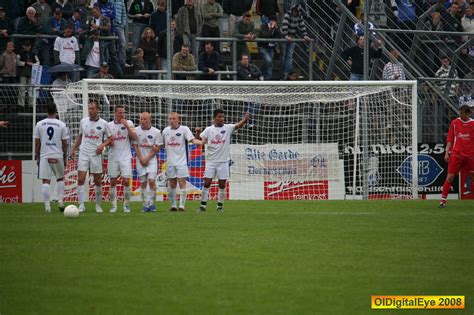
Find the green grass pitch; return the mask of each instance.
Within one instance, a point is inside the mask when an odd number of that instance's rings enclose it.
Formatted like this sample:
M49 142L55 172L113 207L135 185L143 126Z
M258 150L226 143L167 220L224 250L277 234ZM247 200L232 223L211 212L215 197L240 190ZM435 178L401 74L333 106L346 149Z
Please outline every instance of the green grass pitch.
M225 204L225 214L215 212L215 202L210 202L206 213L195 213L198 202L188 202L185 214L167 212L168 204L158 203L158 213L139 213L140 204L132 204L132 213L96 214L89 203L88 211L76 219L68 219L56 210L51 214L44 214L42 204L0 205L0 314L352 314L474 314L474 202L449 201L447 209L437 209L437 201L320 201L316 202L298 201L230 201ZM382 295L466 295L466 310L370 310L371 294ZM110 205L104 204L106 212Z

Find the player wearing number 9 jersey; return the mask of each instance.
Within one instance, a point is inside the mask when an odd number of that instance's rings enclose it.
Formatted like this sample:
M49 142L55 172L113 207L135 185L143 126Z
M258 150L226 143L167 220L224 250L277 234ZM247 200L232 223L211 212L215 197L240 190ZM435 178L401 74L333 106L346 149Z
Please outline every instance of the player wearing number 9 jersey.
M56 118L56 107L54 103L49 103L47 107L48 118L42 120L37 123L34 131L35 145L35 155L36 159L39 163L39 167L38 178L43 181L42 190L45 207L45 212L51 212L50 199L50 183L52 175L57 179L57 184L58 207L62 212L64 209L63 199L64 191L64 168L67 161L67 141L69 137L68 131L65 123Z
M459 109L460 117L452 121L450 127L447 138L447 143L445 157L446 162L448 162L448 173L442 189L441 201L439 207L441 208L445 208L448 194L456 174L462 169L466 169L472 178L474 171L474 119L470 118L471 108L467 105L462 105ZM471 184L471 192L473 188Z

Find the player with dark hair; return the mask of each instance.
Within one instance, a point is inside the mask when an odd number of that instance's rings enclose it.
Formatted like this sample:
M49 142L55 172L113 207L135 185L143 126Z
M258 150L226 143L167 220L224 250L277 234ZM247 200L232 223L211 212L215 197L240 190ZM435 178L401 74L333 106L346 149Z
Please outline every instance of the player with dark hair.
M207 144L206 149L207 153L204 177L204 185L201 197L201 205L197 212L205 211L210 187L214 177L217 177L219 189L217 211L223 213L223 203L226 197L226 183L230 175L229 165L230 155L230 144L231 136L235 130L242 128L246 124L249 119L249 113L246 112L242 120L235 124L224 124L225 117L223 109L215 109L213 113L214 123L208 127L200 134L203 144ZM199 128L195 131L199 132Z
M67 143L69 136L65 123L56 118L56 107L54 103L47 104L47 113L48 117L42 120L37 123L34 131L35 145L35 157L38 162L39 167L38 178L42 180L42 190L46 213L51 212L50 199L50 187L51 177L55 176L57 183L58 208L62 211L64 210L63 198L65 187L63 179L64 177L64 169L67 162Z
M446 200L450 190L451 186L456 174L462 169L468 169L471 178L474 172L474 119L470 118L471 108L467 105L462 105L459 109L460 117L455 119L451 122L450 128L447 137L447 141L445 157L445 161L448 162L448 174L443 186L441 199L439 207L444 209L446 206Z

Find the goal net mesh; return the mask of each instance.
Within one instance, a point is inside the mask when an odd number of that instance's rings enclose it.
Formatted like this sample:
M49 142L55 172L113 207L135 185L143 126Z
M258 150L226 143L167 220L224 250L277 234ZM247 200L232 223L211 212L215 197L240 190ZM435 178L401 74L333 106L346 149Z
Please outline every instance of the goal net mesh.
M161 130L168 125L167 120L169 112L178 112L181 117L181 123L193 130L197 127L205 128L213 123L212 110L219 108L224 110L226 123L236 123L242 119L244 112L250 112L250 119L247 125L235 132L232 138L229 162L231 175L227 188L227 198L232 199L278 200L295 199L313 200L317 199L388 198L412 198L414 191L411 162L414 125L417 121L412 121L412 85L380 86L369 85L305 83L294 85L243 83L226 84L218 82L141 81L134 83L117 80L88 81L86 90L81 82L69 85L64 92L53 93L60 117L69 126L72 142L77 138L80 120L87 115L82 103L94 99L102 106L101 117L108 121L113 120L114 105L121 104L126 106L127 117L138 126L140 113L149 111L152 115L152 125ZM187 189L189 199L198 199L202 188L202 181L206 160L206 149L190 144L188 163L190 170ZM165 173L166 155L163 149L158 155L159 163L158 194L166 199L167 185ZM66 194L71 200L75 200L75 164L72 160L67 167ZM133 185L134 195L138 194L138 180L134 172ZM216 187L211 189L210 198L216 198ZM104 174L105 198L107 195L107 178Z

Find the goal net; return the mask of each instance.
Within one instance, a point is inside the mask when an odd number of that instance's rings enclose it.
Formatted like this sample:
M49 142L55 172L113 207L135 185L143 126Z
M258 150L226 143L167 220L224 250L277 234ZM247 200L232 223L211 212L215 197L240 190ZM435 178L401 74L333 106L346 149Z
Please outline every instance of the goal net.
M231 175L227 188L228 199L267 200L374 199L417 198L417 155L416 82L267 82L114 80L85 80L67 86L66 91L54 94L60 117L69 126L72 142L77 138L80 119L87 116L88 100L97 100L102 108L101 117L108 121L113 119L114 105L121 104L126 106L127 118L139 126L139 113L146 111L152 113L152 125L162 130L166 127L168 114L172 111L180 113L182 124L193 130L197 127L205 128L213 123L212 113L217 107L224 110L226 123L236 123L242 119L244 112L250 112L250 120L247 125L236 131L232 137L229 163ZM188 162L190 173L187 184L188 198L199 199L206 160L206 148L190 144ZM167 198L167 184L165 172L166 156L163 149L158 155L159 165L157 182L159 196ZM67 167L66 194L71 201L75 199L76 164L72 160ZM134 172L132 187L138 201L138 180ZM108 178L104 175L104 195L107 196ZM211 189L210 198L216 198L217 190Z

